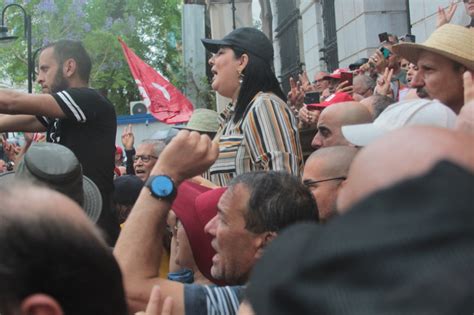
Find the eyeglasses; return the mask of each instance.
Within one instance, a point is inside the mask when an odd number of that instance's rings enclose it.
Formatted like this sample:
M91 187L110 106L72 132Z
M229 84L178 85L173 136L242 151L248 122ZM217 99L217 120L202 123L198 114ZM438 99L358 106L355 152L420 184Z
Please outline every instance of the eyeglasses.
M339 180L346 180L346 177L335 177L333 178L326 179L320 180L304 180L303 183L308 188L319 183L328 181Z
M135 162L139 160L137 159L141 159L141 160L146 163L149 162L152 158L154 159L158 159L158 157L151 155L136 155L133 157L133 161Z

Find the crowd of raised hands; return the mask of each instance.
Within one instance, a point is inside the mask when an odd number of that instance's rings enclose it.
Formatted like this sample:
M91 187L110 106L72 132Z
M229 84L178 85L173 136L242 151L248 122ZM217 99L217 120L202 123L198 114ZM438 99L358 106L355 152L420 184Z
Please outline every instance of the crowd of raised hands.
M22 146L18 141L14 141L7 139L6 133L2 134L1 140L2 148L3 146L3 151L8 160L14 163L11 165L15 165L21 158L33 142L46 142L46 135L41 133L37 133L25 132L23 134L24 142Z

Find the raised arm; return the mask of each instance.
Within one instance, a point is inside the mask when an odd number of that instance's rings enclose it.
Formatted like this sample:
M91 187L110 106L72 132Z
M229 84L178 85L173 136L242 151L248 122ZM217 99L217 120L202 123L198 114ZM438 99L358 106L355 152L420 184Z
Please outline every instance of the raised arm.
M18 131L29 132L41 132L46 131L46 127L38 120L36 116L30 115L12 115L0 114L0 132L14 132Z
M67 117L52 95L46 94L27 94L9 90L0 90L0 114L9 114L16 115L20 114L45 116L52 118L63 118Z
M172 314L184 314L184 293L182 284L157 277L161 259L162 251L161 241L165 227L167 215L171 205L170 201L157 199L151 195L148 188L144 187L126 222L117 242L114 252L123 274L127 298L132 312L145 309L151 291L154 285L160 285L163 296L172 296L174 303ZM218 147L209 137L195 132L181 131L166 147L161 154L150 175L166 175L172 178L176 187L184 180L200 174L209 168L218 157Z
M134 142L134 136L131 123L129 125L124 128L121 138L123 147L124 147L127 160L126 163L126 170L127 174L131 175L135 175L135 174L133 166L133 156L135 155Z

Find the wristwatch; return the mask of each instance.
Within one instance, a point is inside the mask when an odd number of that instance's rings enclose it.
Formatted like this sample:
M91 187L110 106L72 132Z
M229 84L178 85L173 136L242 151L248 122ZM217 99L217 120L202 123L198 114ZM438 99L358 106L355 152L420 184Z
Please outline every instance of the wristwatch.
M163 200L172 201L176 197L177 191L175 185L173 181L169 176L165 175L153 175L146 181L145 186L149 188L152 196L158 199Z

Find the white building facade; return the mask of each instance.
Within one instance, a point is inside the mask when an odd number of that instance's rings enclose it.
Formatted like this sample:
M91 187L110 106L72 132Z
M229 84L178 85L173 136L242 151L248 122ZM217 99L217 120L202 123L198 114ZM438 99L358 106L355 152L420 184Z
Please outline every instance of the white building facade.
M337 44L337 51L339 67L346 67L357 59L371 56L379 45L378 34L384 32L392 33L400 36L410 33L416 36L416 41L420 43L426 40L429 35L436 29L437 7L448 7L452 0L334 0L334 4ZM325 17L322 13L323 0L300 0L299 6L301 17L302 35L304 46L304 54L303 58L308 75L312 78L316 72L328 70L325 61L319 59L323 57L320 50L324 48L324 35ZM458 7L451 23L462 25L468 25L471 19L466 13L462 1L458 0Z

